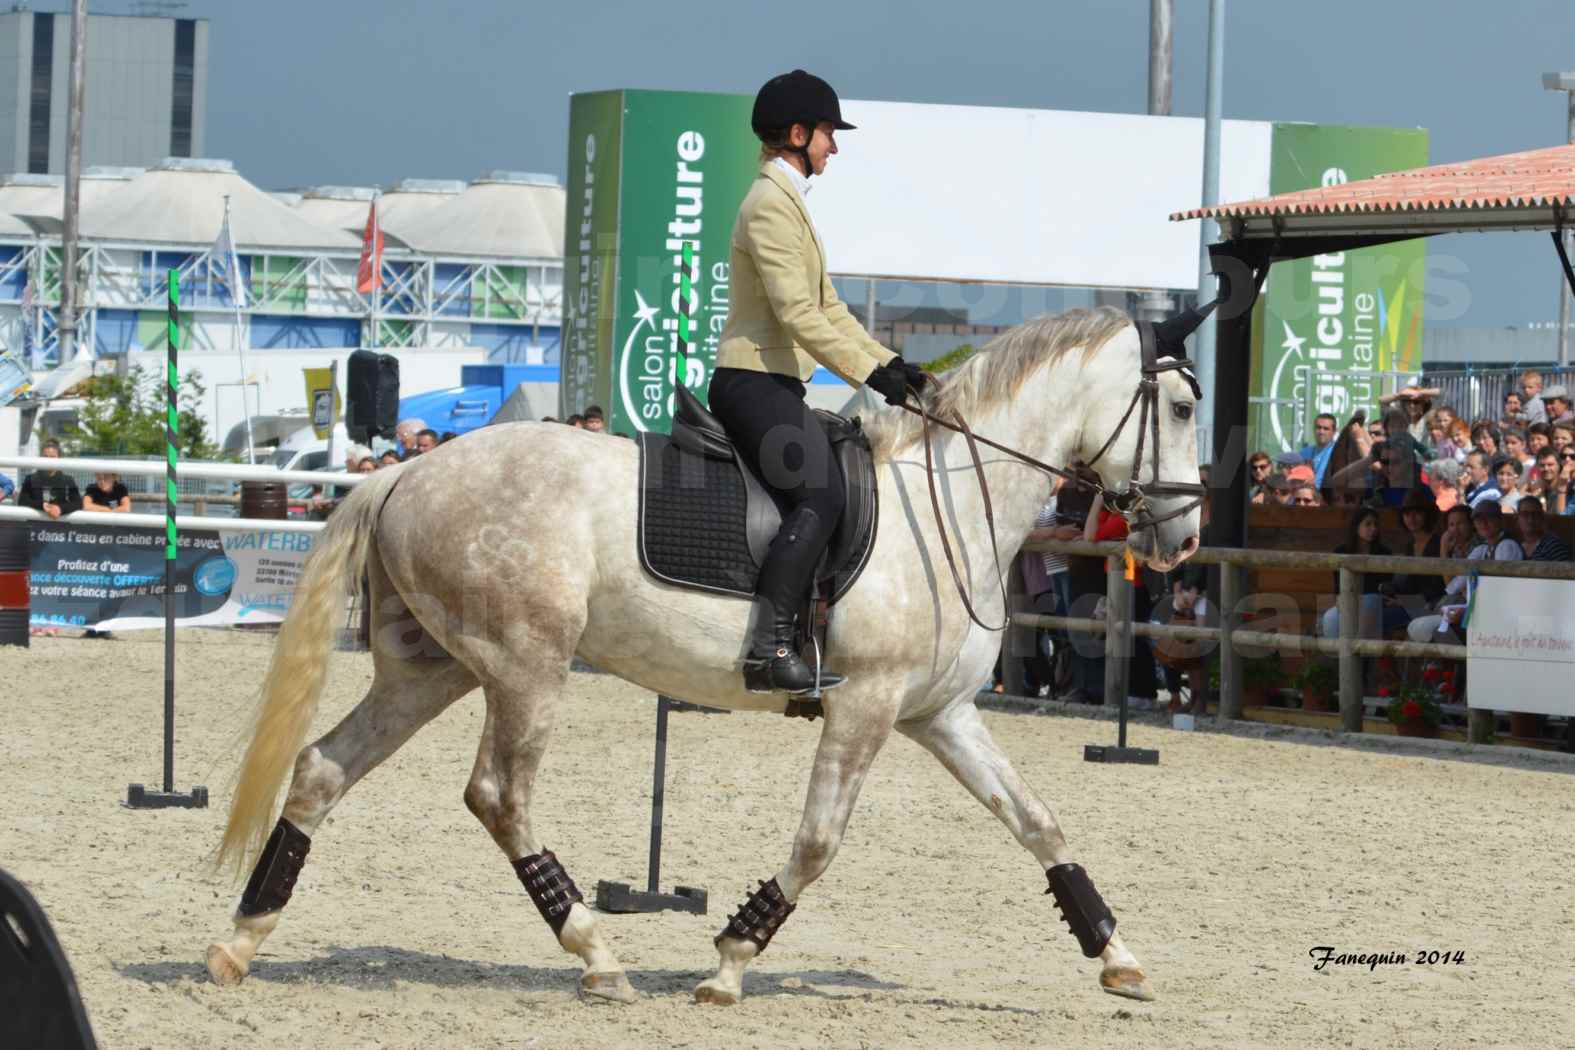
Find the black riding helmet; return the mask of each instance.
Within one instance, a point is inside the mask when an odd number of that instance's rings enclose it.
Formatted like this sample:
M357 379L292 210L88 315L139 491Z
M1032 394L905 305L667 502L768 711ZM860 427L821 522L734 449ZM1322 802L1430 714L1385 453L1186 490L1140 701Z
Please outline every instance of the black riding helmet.
M851 130L856 127L842 119L838 97L830 85L822 79L801 69L773 77L757 93L752 112L751 125L754 132L763 142L771 143L771 139L796 124L805 124L811 132L822 121L830 122L836 130ZM806 145L795 150L803 158L806 174L813 175Z

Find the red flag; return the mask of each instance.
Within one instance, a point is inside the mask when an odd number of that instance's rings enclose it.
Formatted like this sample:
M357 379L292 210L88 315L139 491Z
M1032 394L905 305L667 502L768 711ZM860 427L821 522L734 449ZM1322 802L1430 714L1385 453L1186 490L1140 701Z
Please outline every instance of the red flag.
M378 221L377 210L377 201L374 197L371 204L363 235L363 242L357 277L357 293L368 293L382 286L381 263L384 247L384 236Z

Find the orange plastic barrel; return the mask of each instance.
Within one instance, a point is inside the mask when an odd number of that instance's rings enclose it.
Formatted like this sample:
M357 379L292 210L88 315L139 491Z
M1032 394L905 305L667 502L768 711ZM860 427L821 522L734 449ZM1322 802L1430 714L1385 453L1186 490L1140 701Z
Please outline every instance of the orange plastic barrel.
M0 644L28 646L30 610L29 579L30 555L29 528L27 522L0 522Z

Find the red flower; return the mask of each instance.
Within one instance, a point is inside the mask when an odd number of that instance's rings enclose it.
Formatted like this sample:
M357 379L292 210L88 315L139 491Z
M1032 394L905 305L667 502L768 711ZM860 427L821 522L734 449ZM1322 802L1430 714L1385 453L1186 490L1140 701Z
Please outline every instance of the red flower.
M1446 681L1438 688L1441 693L1448 696L1453 696L1456 690L1456 688L1452 681Z
M1388 698L1391 694L1388 687L1379 687L1377 691L1379 697L1383 697Z
M1402 716L1408 719L1416 719L1422 717L1422 708L1416 701L1412 700L1405 702L1401 709Z
M1452 669L1450 670L1446 670L1442 672L1442 679L1447 682L1453 682L1456 672Z
M1422 677L1423 681L1430 684L1438 681L1441 676L1441 671L1435 667L1430 667L1424 670Z

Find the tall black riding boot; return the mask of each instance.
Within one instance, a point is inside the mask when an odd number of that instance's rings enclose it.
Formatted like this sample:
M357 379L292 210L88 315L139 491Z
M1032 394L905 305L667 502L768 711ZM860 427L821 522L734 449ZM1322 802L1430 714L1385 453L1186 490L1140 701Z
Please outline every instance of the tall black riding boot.
M814 690L817 676L798 653L795 626L796 614L807 599L818 560L829 542L831 531L812 508L801 506L789 513L769 550L756 587L756 620L751 649L744 663L745 683L750 692L784 692L798 695ZM818 683L823 690L842 683L844 676L821 669Z

